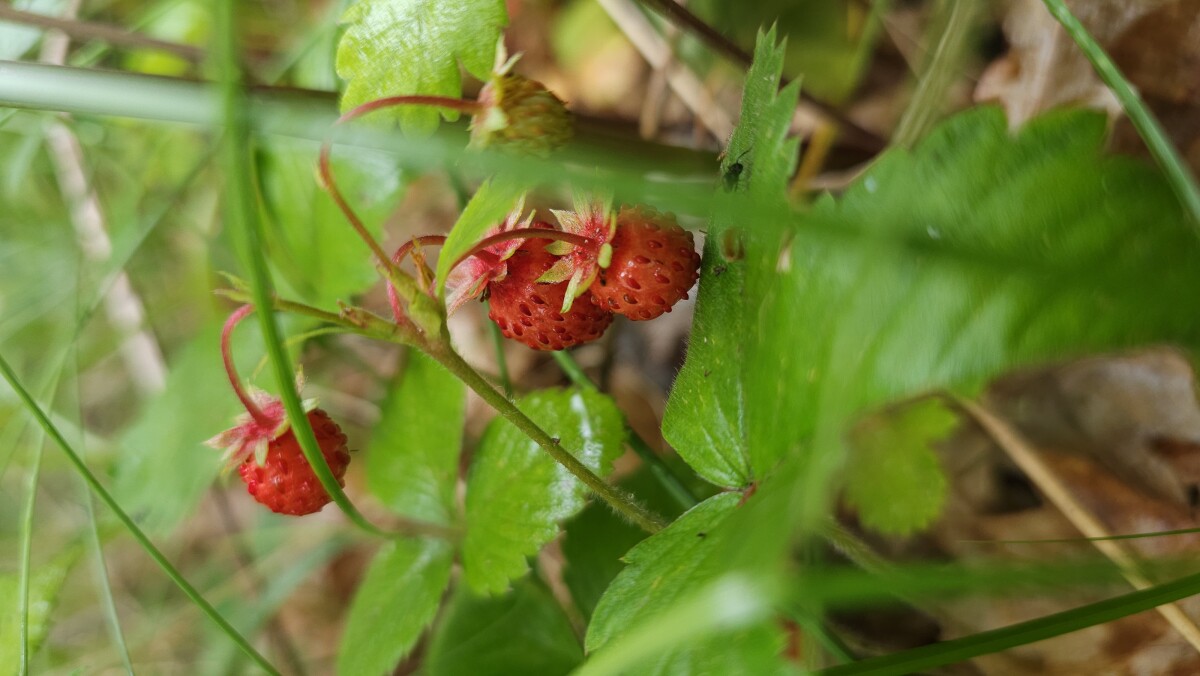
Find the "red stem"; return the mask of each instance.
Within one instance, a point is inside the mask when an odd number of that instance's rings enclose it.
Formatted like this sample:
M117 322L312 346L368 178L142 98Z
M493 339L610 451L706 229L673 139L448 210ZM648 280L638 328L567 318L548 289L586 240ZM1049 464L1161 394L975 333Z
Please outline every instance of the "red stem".
M329 194L360 237L371 250L380 265L388 266L389 262L387 255L367 230L363 223L345 199L337 185L331 167L330 158L332 147L332 140L327 139L322 145L319 157L319 173L322 185ZM336 126L380 109L402 105L418 105L433 106L452 109L467 113L473 113L479 110L480 104L474 101L444 97L411 95L381 98L365 103L346 112L335 122Z
M254 311L254 307L248 304L239 308L229 316L223 327L221 338L221 351L225 369L230 383L237 396L250 416L258 423L265 425L271 422L244 389L236 371L231 352L231 336L234 329L240 321Z
M415 244L430 245L442 245L446 238L439 235L428 235L414 238L401 245L392 256L392 263L398 266L413 248ZM393 285L389 283L387 287L388 300L392 310L395 322L400 323L408 321L400 305L398 294Z

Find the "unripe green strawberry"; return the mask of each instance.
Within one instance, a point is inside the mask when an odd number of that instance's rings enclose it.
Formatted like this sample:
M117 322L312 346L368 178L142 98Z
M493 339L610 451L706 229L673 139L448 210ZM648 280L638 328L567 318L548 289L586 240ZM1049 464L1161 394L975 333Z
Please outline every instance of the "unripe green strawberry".
M563 102L540 83L510 72L501 72L494 75L481 91L478 102L482 107L472 120L471 129L472 144L478 147L495 146L521 153L544 157L567 142L573 134L573 121Z

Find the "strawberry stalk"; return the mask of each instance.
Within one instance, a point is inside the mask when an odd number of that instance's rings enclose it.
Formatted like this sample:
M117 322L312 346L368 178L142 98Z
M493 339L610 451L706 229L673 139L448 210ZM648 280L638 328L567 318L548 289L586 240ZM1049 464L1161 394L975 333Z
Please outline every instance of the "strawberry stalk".
M255 310L253 305L247 304L242 306L232 313L226 321L222 330L220 347L225 370L230 383L236 395L249 415L259 424L266 425L271 422L245 390L236 371L231 349L231 337L234 329L239 322Z
M412 250L417 246L431 245L438 246L443 245L447 237L439 235L428 235L414 238L401 245L392 256L392 263L398 267ZM400 304L400 299L395 286L389 283L387 289L388 301L393 313L394 320L398 324L407 322L407 318ZM428 294L428 286L424 290Z
M415 280L401 272L396 264L387 255L380 244L369 232L361 219L347 201L338 186L331 167L332 140L328 139L322 145L319 156L318 166L319 184L330 196L355 231L371 251L387 281L410 301L419 292ZM432 106L456 110L467 113L473 113L479 110L479 104L473 101L445 97L412 95L381 98L358 106L346 112L334 123L335 127L381 109L404 105Z

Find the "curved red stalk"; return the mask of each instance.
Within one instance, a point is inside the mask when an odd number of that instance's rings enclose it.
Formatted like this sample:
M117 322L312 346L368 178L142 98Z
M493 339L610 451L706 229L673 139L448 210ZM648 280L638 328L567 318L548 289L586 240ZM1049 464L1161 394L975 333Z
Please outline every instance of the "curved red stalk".
M417 244L426 245L442 245L445 241L446 237L438 235L428 235L411 239L400 246L392 256L392 263L398 266L409 253ZM389 283L387 287L388 300L396 323L404 323L408 320L401 307L398 295L393 285Z
M385 252L366 229L363 223L345 199L337 185L331 169L330 159L333 140L327 139L322 145L320 152L318 166L321 185L330 195L339 209L345 216L361 239L367 244L380 265L389 265L389 260ZM474 101L444 97L411 95L387 97L365 103L344 113L333 125L336 126L380 109L403 105L416 105L433 106L452 109L467 113L473 113L479 110L480 104Z
M231 352L231 339L232 331L240 321L254 311L254 307L250 305L244 305L231 314L223 326L221 338L221 351L225 369L231 385L247 412L257 423L265 425L271 422L254 401L246 392L243 387L236 371Z

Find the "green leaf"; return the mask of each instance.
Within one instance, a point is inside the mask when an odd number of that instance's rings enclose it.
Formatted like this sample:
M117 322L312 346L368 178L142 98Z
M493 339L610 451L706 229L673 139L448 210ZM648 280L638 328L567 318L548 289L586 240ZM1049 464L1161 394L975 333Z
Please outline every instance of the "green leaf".
M363 291L377 280L371 255L327 193L319 188L313 174L318 148L312 143L281 140L273 140L257 153L257 168L265 214L264 222L271 260L281 279L281 294L301 299L316 306L329 306ZM333 169L340 189L371 232L378 236L389 213L396 208L404 188L403 177L394 160L383 154L359 150L351 158L333 159Z
M493 66L496 47L507 18L504 0L359 0L347 10L342 19L347 28L338 46L336 64L338 75L347 81L341 104L343 112L376 98L410 94L433 95L458 98L462 95L460 67L481 81L487 79ZM437 127L439 109L421 106L402 106L379 114L399 121L406 131L428 133ZM457 112L440 109L446 120L457 119Z
M801 501L786 512L814 526L829 499L832 475L841 463L841 437L848 419L869 407L938 386L970 390L1005 369L1042 360L1160 341L1197 344L1196 299L1182 290L1200 286L1200 248L1162 177L1137 161L1102 155L1105 121L1100 113L1064 111L1042 116L1011 136L1001 110L988 107L963 113L940 126L913 152L891 150L838 201L827 199L796 230L760 240L749 251L753 273L748 276L747 297L761 299L755 340L747 349L747 392L772 392L770 397L746 408L751 448L767 460L801 452L800 484L781 489Z
M57 602L59 593L69 572L79 557L81 550L78 546L72 546L60 553L53 560L37 566L30 572L29 591L28 641L30 654L36 653L50 628L50 616ZM18 573L0 574L0 608L5 609L0 614L0 665L13 669L20 663L21 643L20 627L24 618L19 617L20 577Z
M670 611L677 603L687 602L692 594L720 577L720 570L714 566L721 524L737 507L742 497L740 493L722 493L707 500L686 513L668 527L630 550L625 557L629 565L617 577L602 597L589 626L585 644L589 654L596 652L625 635L632 628ZM775 622L764 621L730 633L689 643L683 647L661 652L638 666L637 674L693 673L701 664L706 674L770 674L780 670L783 637Z
M474 597L463 587L456 592L431 642L425 664L428 676L507 676L511 674L536 674L540 676L555 676L571 672L583 659L582 649L569 621L551 594L531 579L515 583L513 589L501 597Z
M122 450L117 464L115 494L132 515L139 519L147 530L168 530L190 512L217 476L221 466L221 453L203 445L203 441L232 426L239 405L224 376L219 347L219 325L210 322L171 362L165 392L151 401L121 439Z
M439 297L444 296L446 280L455 261L482 239L489 230L502 224L520 199L524 190L511 180L498 179L485 181L474 194L450 232L439 255L437 269L437 290Z
M387 543L379 550L358 589L350 609L338 656L337 671L343 674L391 674L396 665L410 650L437 612L442 595L449 581L454 552L450 544L442 540L407 538Z
M560 544L565 564L562 576L578 609L586 618L591 616L599 600L611 582L625 566L623 557L628 550L647 537L644 531L620 518L603 503L592 502L576 517L566 524ZM644 465L620 483L621 487L645 502L650 509L672 519L680 513L678 505L648 467Z
M495 593L528 570L525 559L558 534L558 523L576 514L585 505L585 486L548 456L535 442L506 420L498 418L491 423L483 436L468 480L466 506L468 528L462 551L466 580L476 591ZM599 476L605 476L611 471L613 462L621 453L625 435L623 417L610 398L593 390L540 390L517 400L519 408L550 434L560 439L563 447Z
M786 139L799 90L794 84L779 93L777 89L785 51L773 31L759 35L753 66L747 76L740 123L730 141L722 167L727 194L711 220L706 241L696 311L686 362L672 389L663 420L663 435L698 474L717 485L735 488L746 487L774 465L774 459L756 459L748 443L745 425L747 398L760 394L766 400L787 381L779 380L757 393L745 391L743 383L747 322L752 319L745 304L746 265L740 252L746 235L741 230L747 206L755 203L782 204L796 153L796 142ZM740 174L730 173L735 162L743 167ZM761 330L778 331L776 326L763 326Z
M368 488L386 505L395 512L412 518L445 524L452 523L455 510L455 483L457 478L465 414L465 392L463 384L437 363L415 350L409 350L407 365L393 383L372 436L366 456Z
M950 430L956 418L936 401L927 401L904 408L896 414L874 414L856 425L850 439L850 454L847 465L846 499L857 511L863 525L886 534L906 535L927 525L939 514L946 496L946 480L931 444Z

